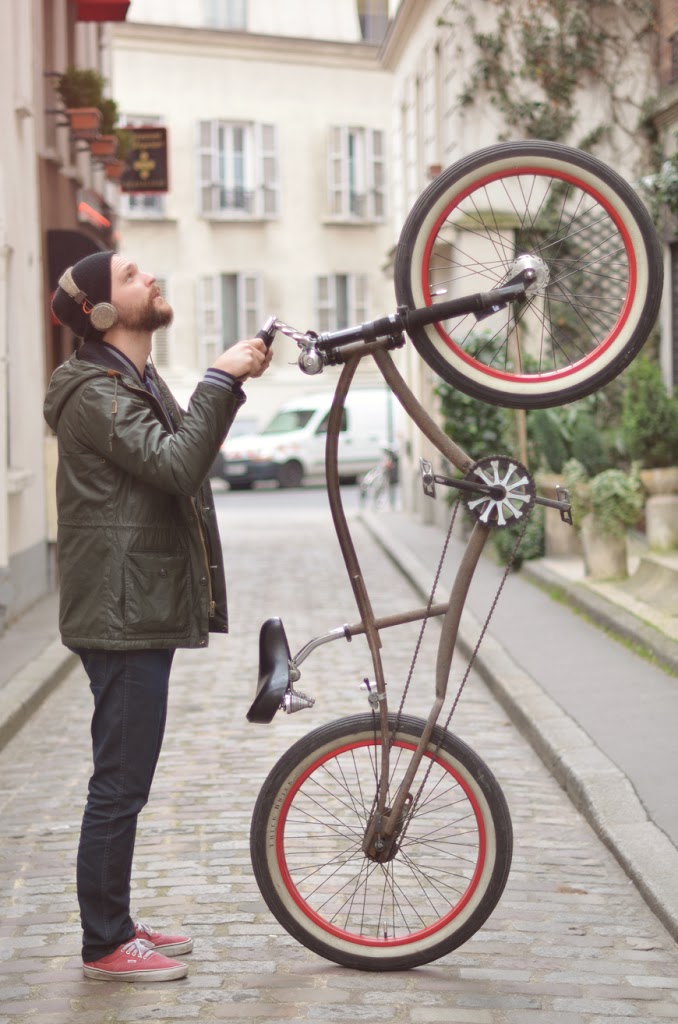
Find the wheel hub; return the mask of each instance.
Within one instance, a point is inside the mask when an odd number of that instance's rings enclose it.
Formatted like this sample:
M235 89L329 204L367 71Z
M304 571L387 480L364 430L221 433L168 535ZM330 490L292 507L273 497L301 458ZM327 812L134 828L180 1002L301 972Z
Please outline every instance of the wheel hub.
M518 256L513 262L510 268L509 275L509 279L513 279L522 275L525 270L531 270L536 275L534 281L526 286L525 291L528 296L543 293L548 285L550 280L550 274L548 266L544 260L533 254L529 253L525 253Z

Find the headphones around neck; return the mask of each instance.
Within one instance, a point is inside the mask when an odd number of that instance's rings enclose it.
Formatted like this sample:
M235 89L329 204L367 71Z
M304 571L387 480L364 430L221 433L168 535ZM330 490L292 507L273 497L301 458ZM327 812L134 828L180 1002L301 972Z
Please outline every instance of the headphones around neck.
M79 288L72 275L72 268L68 268L62 275L58 282L60 287L76 302L81 305L83 312L90 317L91 324L97 331L104 332L115 326L118 320L118 313L115 307L109 302L103 302L93 305L87 297L86 293Z

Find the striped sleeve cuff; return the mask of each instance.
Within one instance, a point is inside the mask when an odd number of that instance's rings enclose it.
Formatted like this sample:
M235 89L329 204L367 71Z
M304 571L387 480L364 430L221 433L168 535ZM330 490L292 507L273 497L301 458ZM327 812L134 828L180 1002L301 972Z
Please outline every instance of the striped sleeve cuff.
M212 384L217 386L224 390L228 391L244 400L245 396L240 382L230 374L226 372L212 367L206 370L203 378L204 382Z

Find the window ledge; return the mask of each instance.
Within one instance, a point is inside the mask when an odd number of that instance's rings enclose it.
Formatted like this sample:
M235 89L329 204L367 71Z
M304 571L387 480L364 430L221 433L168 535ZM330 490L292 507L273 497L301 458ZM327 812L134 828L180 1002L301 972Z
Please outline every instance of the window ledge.
M200 217L212 223L227 223L231 225L235 223L250 224L262 224L277 220L279 215L265 215L261 214L251 215L245 215L234 213L201 213Z
M382 225L386 223L386 218L363 218L339 216L327 216L322 219L322 223L327 226L371 227Z
M33 471L26 469L9 467L7 471L7 494L18 494L27 489L33 483L35 476Z
M178 218L175 216L164 214L142 213L120 212L119 215L121 219L136 222L151 222L155 224L165 222L165 223L174 224L178 223Z

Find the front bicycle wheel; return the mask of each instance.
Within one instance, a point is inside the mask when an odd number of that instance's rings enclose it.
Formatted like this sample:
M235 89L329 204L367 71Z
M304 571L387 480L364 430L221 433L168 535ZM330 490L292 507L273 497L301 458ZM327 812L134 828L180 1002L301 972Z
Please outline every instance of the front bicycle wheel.
M374 810L381 759L381 740L377 720L370 714L335 721L312 732L286 751L266 780L256 803L251 829L251 856L256 879L267 904L279 923L302 944L327 959L348 967L372 970L408 969L437 959L469 939L491 914L504 888L511 863L512 831L508 808L499 784L480 758L454 735L437 727L412 786L414 801L406 817L394 857L381 863L363 852L363 839ZM401 715L390 756L389 794L394 795L424 728L423 720ZM395 716L390 716L390 730L396 727Z
M662 289L663 267L660 244L649 214L632 188L614 170L585 152L553 143L531 141L495 145L477 152L450 167L423 192L404 224L396 253L395 284L398 303L413 308L499 287L512 281L525 269L533 269L537 276L525 299L477 318L471 314L412 330L411 339L426 362L447 382L481 401L510 407L537 408L558 405L583 397L609 382L632 360L647 338L657 316Z

